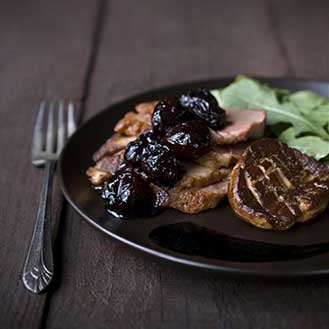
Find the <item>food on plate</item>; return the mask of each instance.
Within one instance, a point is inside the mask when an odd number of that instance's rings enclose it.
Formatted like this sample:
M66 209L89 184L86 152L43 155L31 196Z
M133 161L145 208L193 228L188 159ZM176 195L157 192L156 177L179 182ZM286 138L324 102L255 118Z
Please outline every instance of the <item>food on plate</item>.
M188 214L194 214L216 207L227 195L233 211L245 221L263 229L286 230L296 223L309 221L325 210L329 202L329 110L329 100L309 91L292 92L283 89L273 88L247 77L239 76L229 85L221 89L210 90L203 88L186 92L181 95L137 104L134 111L127 112L115 125L114 133L95 153L93 157L95 164L86 171L90 181L99 190L108 210L112 215L122 218L132 216L152 215L164 208L172 208Z
M175 154L167 145L167 144L160 139L151 131L149 131L140 135L137 139L129 144L126 148L124 158L127 163L133 166L137 170L143 173L145 177L146 177L154 183L166 186L173 186L179 179L181 175L181 169Z
M144 195L150 195L152 206L148 203L149 214L156 212L160 208L173 208L189 214L194 214L217 206L220 201L227 196L228 179L232 168L246 147L250 138L262 136L265 128L265 113L257 110L250 110L251 118L245 117L244 111L237 111L233 114L219 107L216 98L207 90L203 88L196 91L187 93L179 97L166 99L136 105L136 112L129 112L115 126L115 133L94 155L95 165L87 170L87 174L94 185L100 187L103 191L102 196L109 211L119 217L125 217L132 213L136 215L143 213L147 207L138 208L136 204L148 204L141 199L139 203L137 198L132 195L140 190L134 187L141 177L150 188L145 190ZM120 190L124 185L129 197L124 202ZM121 185L117 183L124 177L125 181ZM125 168L129 168L129 173L124 173ZM117 193L118 197L114 198Z
M321 96L310 91L303 91L291 92L284 89L272 88L256 80L243 76L239 76L230 84L224 88L211 91L218 101L219 105L225 109L238 109L242 110L255 109L260 109L266 112L267 118L267 125L274 137L294 148L324 163L329 163L329 100Z
M226 125L226 113L224 109L219 107L218 103L215 97L211 93L208 89L204 88L199 88L198 90L194 91L181 95L180 100L181 103L184 107L189 109L200 118L206 122L210 129L219 129Z
M227 184L228 186L227 174L218 182L209 185L184 188L180 186L177 186L172 189L168 191L168 195L166 203L163 204L163 206L172 208L188 214L194 214L210 209L214 208L218 205L220 201L226 197L227 193Z
M226 111L227 117L229 121L225 127L219 130L214 130L210 129L211 139L211 145L231 145L246 141L250 139L256 139L262 137L264 133L266 119L266 115L264 111L254 110L239 110L239 111L228 109ZM93 156L93 160L96 162L105 156L117 153L119 151L124 149L130 142L135 140L142 132L147 131L151 129L151 117L154 106L159 102L155 101L156 102L150 102L142 103L136 106L136 111L143 109L143 113L128 112L123 119L120 120L114 128L115 134L108 139ZM134 130L134 135L130 128L130 124L139 128ZM130 113L134 113L133 120L126 117ZM146 121L146 116L148 116L148 121Z
M210 133L209 129L203 121L196 119L181 123L167 129L164 139L169 148L173 150L173 151L178 158L182 160L189 160L196 159L209 150L210 146Z
M229 182L228 195L229 201L236 214L244 220L258 227L265 229L284 230L288 229L297 222L305 222L315 217L326 209L329 201L329 168L323 164L295 149L289 147L285 144L273 139L261 139L252 143L244 152L232 171Z
M148 213L149 209L151 209L153 205L153 201L155 197L149 184L135 171L128 167L124 167L117 171L110 181L105 185L102 191L101 196L107 206L108 211L116 216L119 212L121 216L125 216L134 215L141 216Z
M182 106L178 98L168 98L163 100L162 100L157 103L154 108L150 107L148 108L150 112L151 116L151 124L154 132L158 134L165 134L168 129L178 124L184 123L196 118L192 112ZM136 109L137 110L142 105L138 105Z
M227 115L228 124L222 129L214 131L214 130L211 131L212 135L212 139L214 143L218 145L233 144L251 139L255 139L259 138L263 136L266 123L266 112L259 110L235 110L229 109L226 111Z
M168 208L173 208L189 214L194 214L217 206L220 201L226 197L227 193L228 177L231 171L232 167L240 157L244 149L247 147L248 143L240 143L235 145L215 146L208 152L195 161L184 162L182 166L185 171L179 181L171 188L160 187L152 183L152 188L158 192L158 197L162 198L156 202L157 206ZM105 156L96 162L95 166L88 169L87 174L94 185L99 186L103 186L104 182L108 181L124 161L123 150L116 153Z

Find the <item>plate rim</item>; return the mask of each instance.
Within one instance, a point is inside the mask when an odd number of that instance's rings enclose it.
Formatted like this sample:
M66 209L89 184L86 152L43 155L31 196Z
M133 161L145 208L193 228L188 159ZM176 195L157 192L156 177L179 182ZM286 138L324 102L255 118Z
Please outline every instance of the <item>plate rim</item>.
M318 269L305 271L291 270L287 270L283 273L276 271L261 271L254 268L239 268L234 266L237 262L222 261L225 265L216 264L212 264L192 259L187 259L183 256L177 256L141 245L107 230L96 222L86 214L82 208L72 199L66 187L63 176L64 155L70 144L83 129L93 121L97 121L97 118L113 107L118 106L122 103L129 102L136 98L141 98L145 97L151 92L155 93L167 89L172 89L177 88L191 84L206 84L215 83L219 81L228 82L234 80L236 76L227 76L227 77L207 79L181 81L178 83L162 86L131 95L105 107L97 113L93 115L80 125L76 131L70 136L61 152L59 159L57 163L59 181L60 187L65 198L73 209L89 224L119 242L134 248L155 258L175 263L195 269L208 270L224 275L231 275L243 277L255 278L260 277L265 278L284 279L317 277L329 275L329 264L327 269ZM274 77L256 76L248 76L258 80L284 81L288 83L300 82L309 83L327 84L329 89L329 80L313 79L289 77Z

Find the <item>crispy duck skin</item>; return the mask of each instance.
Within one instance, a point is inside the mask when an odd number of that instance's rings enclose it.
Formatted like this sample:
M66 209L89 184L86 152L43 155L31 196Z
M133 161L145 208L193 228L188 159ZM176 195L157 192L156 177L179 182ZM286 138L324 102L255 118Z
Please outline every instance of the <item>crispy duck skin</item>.
M304 222L310 220L326 209L329 201L329 168L310 157L276 140L270 139L262 139L254 142L247 148L231 172L228 190L229 201L236 214L243 220L263 229L284 230L288 229L297 222Z

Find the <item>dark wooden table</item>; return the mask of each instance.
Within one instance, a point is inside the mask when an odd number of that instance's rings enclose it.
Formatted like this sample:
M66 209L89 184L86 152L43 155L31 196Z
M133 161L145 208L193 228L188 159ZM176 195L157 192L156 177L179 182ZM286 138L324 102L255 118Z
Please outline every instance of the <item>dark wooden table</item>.
M55 246L57 275L53 287L45 294L36 297L25 290L21 281L21 272L34 225L42 172L30 165L30 142L38 102L45 96L54 98L65 97L81 102L80 116L84 121L108 105L126 97L152 88L193 79L223 77L240 73L264 76L292 76L329 80L329 2L288 0L276 1L251 0L247 1L198 1L114 0L110 1L66 0L46 1L46 0L1 1L0 8L0 146L1 161L0 188L0 328L7 328L198 328L329 328L329 279L286 283L253 281L221 277L212 273L191 272L149 259L110 239L87 224L62 200L57 183L54 193L55 200L54 213L58 230Z

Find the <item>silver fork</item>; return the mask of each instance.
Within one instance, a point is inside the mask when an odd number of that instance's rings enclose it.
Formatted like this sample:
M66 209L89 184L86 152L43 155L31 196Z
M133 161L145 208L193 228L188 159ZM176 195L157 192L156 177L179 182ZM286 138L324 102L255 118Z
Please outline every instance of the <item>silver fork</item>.
M67 138L76 130L76 126L74 118L74 103L70 102L66 103L62 100L57 103L49 101L42 101L40 105L35 125L31 151L32 155L32 163L37 166L44 166L44 174L37 216L33 234L23 271L23 281L26 288L34 293L39 293L47 287L53 278L54 270L52 245L51 222L51 202L52 180L55 168L56 162ZM55 116L57 113L57 121Z

